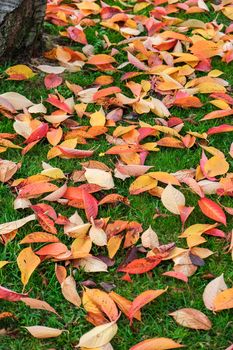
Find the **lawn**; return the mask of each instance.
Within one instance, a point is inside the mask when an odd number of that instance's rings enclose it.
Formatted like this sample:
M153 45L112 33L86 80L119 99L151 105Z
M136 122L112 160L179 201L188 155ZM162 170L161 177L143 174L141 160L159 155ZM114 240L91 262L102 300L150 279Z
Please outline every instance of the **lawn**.
M118 322L118 332L111 342L114 350L127 350L140 341L155 337L167 337L183 344L190 350L204 349L224 350L233 343L232 335L233 331L232 313L230 309L214 313L205 307L202 297L205 286L214 278L223 274L229 288L233 283L233 274L231 254L226 253L227 240L205 235L206 242L200 246L214 252L187 282L161 275L165 272L172 270L174 264L172 260L165 261L148 273L132 275L132 283L122 280L123 273L117 272L117 267L124 261L127 251L121 248L114 257L116 263L108 268L108 272L88 273L80 269L72 269L70 264L66 271L73 273L79 294L83 293L81 282L92 279L101 290L100 282L112 283L116 286L113 290L131 301L140 293L149 289L168 289L166 293L142 309L142 322L135 321L131 327L127 318L123 314ZM55 263L49 259L42 262L32 275L24 291L29 293L30 297L44 300L54 307L60 316L41 310L31 309L21 302L1 301L0 312L11 312L15 317L0 319L0 329L7 329L7 335L1 335L0 342L0 350L58 349L67 350L74 349L82 335L93 327L85 318L86 312L83 307L78 308L64 299L59 282L55 276ZM129 198L130 207L122 203L104 205L99 207L98 219L110 217L112 221L117 220L138 221L145 231L150 225L158 235L161 245L174 242L180 247L187 248L186 240L178 238L182 231L182 225L179 215L174 215L163 206L161 199L146 192L130 196L129 187L136 178L130 177L123 181L114 177L115 189L95 194L98 199L110 193L117 193ZM75 170L81 170L81 163L87 159L68 159L57 157L47 161L47 154L52 147L45 137L23 156L18 149L8 148L0 158L22 163L21 167L10 181L0 184L0 205L1 211L0 224L22 218L32 213L31 208L15 210L13 204L16 194L11 185L12 180L28 177L42 172L42 162L48 162L51 166L60 168L68 176ZM198 137L195 144L192 148L180 148L160 147L160 152L150 152L144 164L153 166L152 171L161 171L171 173L186 169L196 169L200 162L202 151ZM0 260L10 262L0 270L0 285L20 293L23 289L20 272L16 260L21 250L27 246L18 244L28 233L39 231L43 231L38 222L34 221L19 229L16 237L5 245L0 244ZM169 110L171 115L183 119L184 126L181 132L183 136L189 131L203 133L212 127L224 124L232 124L232 116L206 121L200 121L206 114L218 109L211 104L209 94L197 94L203 104L200 108L183 108L172 106ZM36 76L30 79L21 81L7 80L6 69L20 62L6 62L5 66L0 66L0 93L11 92L18 92L37 104L42 100L48 109L48 114L56 109L45 101L49 93L54 93L54 89L47 90L43 83L45 74L38 71ZM109 55L114 47L120 51L114 56L118 66L127 61L126 45L116 45L125 38L118 32L107 28L98 23L94 26L86 27L85 32L88 44L93 45L95 55L105 53ZM104 74L114 77L113 85L121 88L123 93L132 97L125 81L121 81L122 74L139 70L131 64L120 70L103 72L86 65L80 72L64 72L61 76L66 80L85 89L91 87L96 78ZM209 331L195 330L178 325L169 313L182 308L194 308L203 312L212 321L212 327ZM94 149L95 152L91 159L103 162L113 170L118 156L104 154L111 147L104 134L94 140L88 140L88 145L78 145L77 148ZM199 197L188 186L182 185L180 189L185 196L186 205L196 207L185 224L185 228L197 223L214 224L213 220L208 218L202 213L197 204ZM65 28L45 21L44 28L47 44L50 49L52 41L81 52L83 45L59 35ZM220 11L215 13L211 7L211 2L207 2L211 12L187 14L181 10L177 13L171 13L170 17L177 17L183 19L197 19L207 23L215 20L219 24L223 24L223 32L230 24L230 20ZM229 153L232 140L232 132L211 135L208 139L208 144L223 152L230 167L228 174L233 171L233 160ZM41 340L32 337L24 326L41 325L67 330L57 338ZM226 80L230 85L227 92L230 96L233 87L232 63L223 62L221 57L217 56L212 59L212 68L223 72L221 78ZM69 218L75 212L75 208L57 203L46 203L52 205L56 212ZM12 120L0 115L0 133L14 133ZM227 207L233 207L231 196L219 196L215 194L207 197ZM133 121L142 121L152 125L156 124L154 112L137 115ZM233 229L232 215L227 214L227 226L219 224L219 228L227 234ZM64 82L57 89L60 94L66 98L74 96ZM70 248L71 238L65 235L60 225L57 237ZM95 247L92 251L93 255L107 255L106 247ZM127 9L122 2L106 0L105 3L132 11L131 6ZM86 116L81 119L75 113L73 119L82 125L89 125L89 120ZM143 80L150 80L150 75L146 73L130 79L139 83ZM87 111L92 113L100 108L98 103L88 103ZM106 35L113 46L103 49L103 40ZM139 13L148 16L154 5L144 9ZM115 125L127 126L129 119L124 118ZM18 135L14 143L23 146L24 139ZM132 108L128 105L124 110L124 117L130 115ZM77 209L84 222L87 221L84 210ZM208 72L195 71L197 77L206 76ZM78 186L83 183L74 183L69 177L68 186ZM155 142L155 137L148 137L145 142ZM108 134L112 135L115 127L109 127ZM41 244L33 244L33 250L40 248ZM40 199L34 198L32 204L40 203ZM155 217L156 212L168 215ZM97 14L87 18L100 18ZM42 119L40 115L33 115L34 118ZM58 181L57 185L62 185L65 181ZM138 248L141 244L140 239L136 244ZM113 108L107 106L106 113ZM186 35L193 35L191 29ZM145 253L138 256L145 258ZM145 31L139 35L147 35ZM174 31L174 25L169 29ZM34 62L32 68L36 71Z

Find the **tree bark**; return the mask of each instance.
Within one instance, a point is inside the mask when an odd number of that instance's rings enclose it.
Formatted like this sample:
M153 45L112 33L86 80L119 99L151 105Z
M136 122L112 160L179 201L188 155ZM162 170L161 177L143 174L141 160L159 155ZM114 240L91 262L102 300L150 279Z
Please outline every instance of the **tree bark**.
M16 57L27 58L38 53L42 47L42 25L45 14L46 0L4 0L0 2L0 61L8 60Z

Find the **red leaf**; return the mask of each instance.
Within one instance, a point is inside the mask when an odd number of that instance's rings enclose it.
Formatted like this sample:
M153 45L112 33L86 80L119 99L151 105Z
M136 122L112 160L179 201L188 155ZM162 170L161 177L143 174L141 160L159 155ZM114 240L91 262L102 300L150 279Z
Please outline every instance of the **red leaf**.
M48 232L53 234L57 234L57 230L52 219L51 219L45 214L41 212L42 213L37 213L37 218L39 223L44 230Z
M231 125L226 124L222 124L222 125L210 128L207 132L208 135L210 135L226 132L232 132L233 130L233 126Z
M89 157L93 155L94 151L88 150L71 149L71 148L57 146L57 147L61 152L64 155L70 158L82 158Z
M184 281L186 284L188 281L188 277L181 272L172 271L168 271L162 274L163 276L167 276L171 277Z
M44 82L46 89L50 89L58 87L63 81L63 79L57 75L52 73L50 74L49 74L45 77Z
M49 95L49 97L46 101L56 107L70 114L72 113L72 111L70 107L64 102L60 101L57 97L53 95Z
M55 211L52 206L49 205L44 203L39 204L33 205L32 204L31 208L36 214L41 213L47 215L54 220L58 219L57 218L57 215Z
M222 230L215 228L213 228L204 232L205 234L217 237L224 238L226 237L224 232Z
M225 225L226 225L226 217L224 212L220 206L211 200L205 197L203 198L201 198L198 202L198 204L203 214L212 219Z
M0 287L0 299L3 299L8 301L15 302L19 301L23 298L28 296L28 294L21 294L8 289L1 286Z
M47 133L49 128L47 123L41 123L39 127L33 131L29 137L23 142L27 144L28 144L39 140L46 136Z
M69 27L67 30L69 36L73 41L86 45L88 43L86 37L85 33L81 30L75 27Z
M97 217L98 211L98 201L95 199L96 198L84 190L82 190L82 196L84 204L86 216L89 221L90 221L91 218L95 219Z
M184 225L186 221L194 209L194 207L179 206L180 213L180 217L181 219L182 225Z
M118 272L125 272L131 274L141 274L149 271L155 268L162 260L162 256L161 255L157 255L155 256L144 258L136 259L131 262L127 265L123 267L118 268Z

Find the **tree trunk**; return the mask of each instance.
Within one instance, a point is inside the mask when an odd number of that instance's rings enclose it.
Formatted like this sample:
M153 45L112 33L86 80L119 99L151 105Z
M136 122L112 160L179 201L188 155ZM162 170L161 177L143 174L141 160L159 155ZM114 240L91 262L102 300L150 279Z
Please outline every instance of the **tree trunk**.
M3 61L18 57L25 58L25 57L29 58L30 56L35 55L42 49L42 25L45 14L46 0L4 0L0 2L0 61Z

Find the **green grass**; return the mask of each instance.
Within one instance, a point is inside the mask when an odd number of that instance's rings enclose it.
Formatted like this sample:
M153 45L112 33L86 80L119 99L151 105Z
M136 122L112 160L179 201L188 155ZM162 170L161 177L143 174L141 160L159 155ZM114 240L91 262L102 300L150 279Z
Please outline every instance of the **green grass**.
M135 322L131 329L128 321L123 315L118 323L120 329L112 342L114 350L127 350L139 341L154 337L168 337L181 342L191 350L203 349L224 350L232 343L232 314L229 309L216 314L205 309L202 299L203 290L209 281L203 277L210 273L218 277L222 272L229 287L233 284L233 277L231 255L223 253L226 242L216 238L208 237L204 246L214 251L214 255L205 260L205 265L199 268L188 284L160 275L174 266L170 261L162 264L150 274L134 275L132 284L122 281L115 269L125 257L126 251L120 250L116 256L115 266L109 268L109 273L88 274L80 270L75 271L78 292L82 292L80 282L90 279L96 282L98 287L100 282L113 282L116 286L115 291L131 300L144 290L169 287L168 292L142 310L142 323ZM1 311L13 312L15 318L0 320L0 328L6 328L11 331L9 335L0 337L0 350L26 350L53 349L70 350L75 348L81 335L93 327L85 321L85 310L76 308L63 298L54 270L54 263L46 260L33 274L26 288L31 297L38 298L46 301L56 309L61 318L42 310L31 310L22 303L13 303L1 301ZM111 219L133 220L142 223L144 230L150 225L157 233L162 244L174 241L177 245L185 247L185 240L178 239L181 229L180 219L166 211L160 200L145 193L138 196L129 196L128 189L133 179L124 180L114 179L116 187L115 192L129 197L131 204L130 208L120 204L115 207L109 205L100 207L99 217L111 217ZM153 171L162 171L173 172L183 169L196 168L200 161L201 149L194 147L190 149L171 149L162 147L158 153L150 153L145 164L154 166ZM0 284L18 292L23 290L16 258L23 246L18 243L27 234L41 229L38 224L29 223L19 231L15 239L4 247L0 245L0 260L7 260L12 262L0 270ZM23 157L18 150L10 149L5 153L1 154L1 158L22 162L22 166L14 178L27 177L38 173L42 170L41 163L47 159L46 155L50 147L45 141L41 141L27 154ZM172 114L184 119L185 126L181 133L190 130L202 133L210 128L223 122L230 124L232 120L230 116L222 120L216 120L205 122L198 122L205 114L215 109L208 101L207 97L200 96L206 104L200 109L183 110L175 107L171 109ZM38 103L41 98L45 99L50 91L46 91L43 84L43 73L30 80L19 82L5 80L4 74L5 66L0 68L2 75L0 82L0 92L14 91L22 94ZM205 313L213 323L212 329L208 332L191 330L177 325L168 313L184 307L197 308ZM7 184L0 184L0 193L1 223L14 220L30 214L31 210L17 211L13 209L14 195ZM103 53L103 34L107 35L112 43L117 43L123 39L119 33L98 26L85 29L89 44L93 45L96 53ZM23 326L42 325L68 330L56 339L38 340L30 336ZM197 208L197 197L187 188L182 189L189 206L196 206L195 210L188 220L186 226L196 223L212 223ZM85 70L85 75L78 73L64 73L65 79L85 87L91 86L96 77L103 73ZM232 133L211 136L209 144L223 151L229 163L233 163L228 153L232 138ZM100 158L98 154L107 150L109 146L102 135L97 141L89 142L88 147L99 147L94 158L104 162L112 168L117 157L106 155ZM80 169L79 161L55 158L48 162L53 166L59 167L67 174L76 169ZM233 87L232 64L227 65L218 59L213 59L213 68L224 71L222 78L228 80ZM14 132L12 121L0 116L0 132ZM57 212L69 217L76 209L56 204L54 207ZM207 22L215 19L217 14L212 13L191 16ZM60 29L46 22L45 27L46 33L57 36ZM115 85L120 86L126 94L130 93L120 81L122 72L114 73ZM118 64L124 63L127 54L119 48L120 52L115 56ZM141 115L139 119L153 124L155 116L151 114ZM73 96L70 91L63 85L57 89L65 97ZM58 237L69 246L72 241L59 230ZM220 202L227 206L233 206L231 197L223 197ZM152 219L157 209L169 216ZM219 13L216 20L227 25L229 21ZM233 228L232 218L228 216L228 226L226 232ZM75 45L66 39L66 43L79 50L81 45ZM195 125L186 120L190 116L194 117ZM89 110L94 112L96 105L90 105ZM133 67L128 65L124 71L131 71ZM79 209L79 214L85 219L83 211ZM16 143L22 143L22 138L18 137ZM114 5L117 1L107 1L107 3ZM99 249L100 253L106 254L104 249ZM184 13L179 13L180 17L185 18ZM147 8L142 14L149 13ZM142 77L134 79L139 82ZM94 36L97 29L98 37Z

